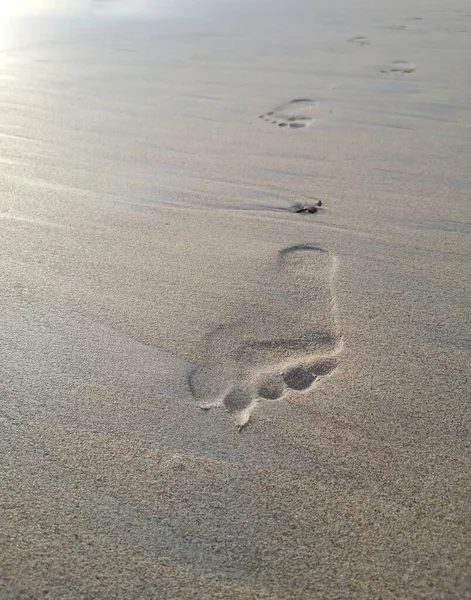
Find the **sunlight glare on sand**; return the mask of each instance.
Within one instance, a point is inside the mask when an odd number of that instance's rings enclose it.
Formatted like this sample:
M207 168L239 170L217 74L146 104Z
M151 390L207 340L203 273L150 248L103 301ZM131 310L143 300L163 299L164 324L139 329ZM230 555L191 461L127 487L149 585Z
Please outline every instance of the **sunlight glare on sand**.
M58 19L78 18L88 20L98 18L120 19L167 18L189 13L194 4L190 4L185 0L17 0L13 2L6 0L0 0L0 51L5 51L24 46L49 36L50 32L57 29ZM58 27L60 31L62 26Z
M36 28L32 24L32 20L38 17L49 17L55 15L65 15L74 14L82 11L89 4L87 0L18 0L15 2L0 1L0 51L4 51L21 45L24 41L33 35Z
M0 26L5 30L5 22L15 18L50 16L52 15L63 16L85 15L128 16L136 17L140 15L163 17L179 14L192 8L197 3L186 0L19 0L12 2L5 0L0 0Z
M20 0L14 3L0 3L0 20L4 21L14 17L19 17L35 15L41 15L41 14L73 9L79 7L83 7L87 4L86 0Z

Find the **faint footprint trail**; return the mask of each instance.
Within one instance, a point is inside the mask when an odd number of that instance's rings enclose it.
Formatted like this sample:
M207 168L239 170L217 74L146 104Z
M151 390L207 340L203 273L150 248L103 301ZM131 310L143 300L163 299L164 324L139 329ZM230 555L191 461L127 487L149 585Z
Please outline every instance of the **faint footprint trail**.
M284 127L294 129L298 129L307 127L320 116L323 111L319 103L309 98L296 98L276 109L267 112L259 116L259 118L283 128Z
M247 309L241 308L241 319L219 327L208 335L203 362L189 374L189 386L198 406L203 409L225 408L241 429L248 423L253 411L270 402L287 400L297 394L310 390L335 370L342 345L342 339L337 325L335 296L332 289L338 260L328 252L312 245L298 245L281 250L268 268L269 280L264 288L264 297Z

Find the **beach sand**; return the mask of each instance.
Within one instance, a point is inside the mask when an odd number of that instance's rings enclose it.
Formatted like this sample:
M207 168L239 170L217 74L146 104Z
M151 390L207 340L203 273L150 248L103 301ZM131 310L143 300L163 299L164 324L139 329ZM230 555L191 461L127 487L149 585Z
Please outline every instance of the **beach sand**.
M471 83L469 75L471 11L466 1L256 1L172 4L161 14L144 5L92 3L88 10L15 22L0 53L1 159L0 218L0 396L0 598L324 599L471 599L469 427L470 267L469 259ZM292 212L297 202L312 206L322 201L315 214Z

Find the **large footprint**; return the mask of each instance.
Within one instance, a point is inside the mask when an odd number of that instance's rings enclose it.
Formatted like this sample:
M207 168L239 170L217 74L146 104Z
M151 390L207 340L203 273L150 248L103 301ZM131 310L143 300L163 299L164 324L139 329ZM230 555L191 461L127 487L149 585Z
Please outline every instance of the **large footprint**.
M336 309L332 286L336 268L336 259L323 249L308 245L300 245L281 250L272 265L273 280L265 289L263 298L254 304L239 321L220 326L208 336L204 364L197 366L189 376L190 389L200 408L205 409L224 407L232 416L240 429L247 424L255 408L265 403L287 399L293 394L303 392L318 384L335 369L342 342L336 321Z
M292 129L300 129L308 126L325 112L318 102L309 98L298 98L290 101L273 110L267 112L258 117L281 127L288 127Z

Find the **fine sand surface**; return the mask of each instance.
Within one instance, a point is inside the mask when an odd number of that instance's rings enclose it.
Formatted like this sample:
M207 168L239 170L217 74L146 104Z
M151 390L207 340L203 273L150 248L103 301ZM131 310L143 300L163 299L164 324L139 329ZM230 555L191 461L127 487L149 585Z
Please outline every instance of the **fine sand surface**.
M0 599L9 599L442 599L471 599L469 418L470 280L471 7L465 0L264 0L215 0L207 3L159 2L72 2L58 12L3 22L0 28L0 319ZM322 202L316 213L291 211L296 202L311 206Z

